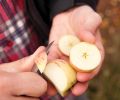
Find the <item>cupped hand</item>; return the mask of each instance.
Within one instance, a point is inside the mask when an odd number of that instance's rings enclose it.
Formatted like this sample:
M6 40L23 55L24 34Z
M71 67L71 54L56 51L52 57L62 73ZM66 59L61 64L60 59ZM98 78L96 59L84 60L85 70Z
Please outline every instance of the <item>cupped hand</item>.
M61 37L67 34L73 34L77 36L82 41L84 41L95 44L99 49L101 53L102 59L100 64L97 68L97 69L92 72L88 73L85 73L77 72L77 81L78 81L71 90L74 95L80 95L86 91L88 87L89 80L91 80L94 76L98 75L97 74L100 70L102 62L104 58L104 50L101 38L101 36L98 30L99 30L99 27L102 21L101 18L91 7L87 6L80 6L82 7L78 7L71 9L70 10L59 14L54 17L51 30L50 32L49 43L53 41L54 41L54 43L50 49L49 56L49 60L57 59L58 58L68 60L68 58L61 53L58 48L58 42ZM52 95L56 93L56 90L54 89L50 86L50 88L48 92L48 94Z

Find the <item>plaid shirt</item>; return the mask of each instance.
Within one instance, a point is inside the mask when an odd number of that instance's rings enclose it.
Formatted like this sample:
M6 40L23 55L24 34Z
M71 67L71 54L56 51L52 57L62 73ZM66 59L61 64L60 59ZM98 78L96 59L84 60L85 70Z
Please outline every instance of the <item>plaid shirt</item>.
M26 56L27 56L34 52L37 48L39 44L38 43L37 37L36 34L33 29L32 25L30 21L26 15L24 4L24 0L0 0L0 63L2 63L14 61ZM34 40L34 44L33 42Z
M28 18L25 13L24 1L26 0L0 0L0 63L10 62L13 61L17 60L21 58L29 55L35 51L39 45L39 40L38 42L37 36L33 29L32 24ZM64 98L60 97L60 95L57 95L53 97L45 96L41 97L42 100L75 100L75 97L70 94L68 97ZM79 100L81 100L80 98Z

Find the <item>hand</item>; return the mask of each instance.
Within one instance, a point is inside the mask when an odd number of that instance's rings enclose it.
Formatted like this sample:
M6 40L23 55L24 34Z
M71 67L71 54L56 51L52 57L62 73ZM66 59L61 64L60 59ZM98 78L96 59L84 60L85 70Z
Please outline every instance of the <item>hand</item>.
M71 89L73 94L78 95L80 95L85 92L88 86L88 82L99 72L104 56L104 51L103 46L101 42L101 37L99 32L98 31L100 23L101 25L101 21L102 21L100 16L88 6L81 6L62 13L55 16L55 19L54 17L53 22L50 34L49 41L49 42L54 41L54 43L51 48L50 51L49 56L49 60L55 59L57 58L66 59L64 60L69 59L61 53L58 48L58 41L63 35L70 34L74 34L79 37L81 41L85 41L87 42L94 43L99 49L101 53L102 59L101 63L97 69L90 73L83 73L77 72L77 77L78 83L76 83L74 87ZM54 89L50 86L50 88L48 92L49 95L56 93ZM51 91L52 89L52 93Z
M34 60L36 56L45 50L44 47L40 47L34 54L28 57L26 57L20 60L14 62L2 64L0 66L0 97L1 100L39 100L39 97L43 95L46 92L47 88L47 84L45 80L37 74L33 72L29 72L32 71L34 64Z

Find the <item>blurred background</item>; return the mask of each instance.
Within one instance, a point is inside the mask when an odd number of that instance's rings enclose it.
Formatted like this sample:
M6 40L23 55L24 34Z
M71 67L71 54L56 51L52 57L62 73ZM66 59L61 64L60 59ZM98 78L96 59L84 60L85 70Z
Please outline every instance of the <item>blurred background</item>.
M106 55L105 56L105 60L103 64L103 67L101 71L98 76L91 81L89 88L88 95L90 98L90 100L120 100L120 0L100 0L98 7L98 11L101 16L102 16L103 20L103 22L101 26L101 32L103 40L104 48L105 46L105 51Z

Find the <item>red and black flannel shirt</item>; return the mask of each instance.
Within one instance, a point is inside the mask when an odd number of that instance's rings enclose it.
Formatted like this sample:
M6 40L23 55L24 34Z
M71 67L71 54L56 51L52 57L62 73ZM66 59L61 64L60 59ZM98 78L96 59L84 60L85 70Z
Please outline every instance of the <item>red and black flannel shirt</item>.
M36 50L38 46L38 42L36 33L35 33L31 23L27 16L26 15L24 3L25 0L0 0L0 63L2 63L14 61L26 56L30 55L32 53Z

